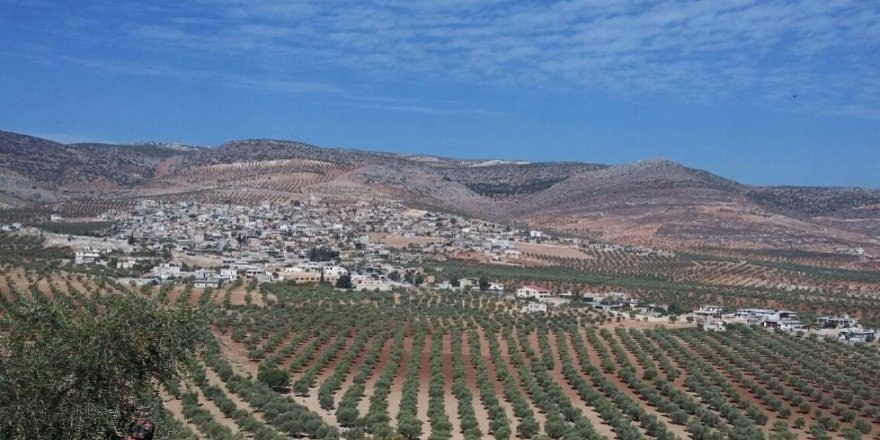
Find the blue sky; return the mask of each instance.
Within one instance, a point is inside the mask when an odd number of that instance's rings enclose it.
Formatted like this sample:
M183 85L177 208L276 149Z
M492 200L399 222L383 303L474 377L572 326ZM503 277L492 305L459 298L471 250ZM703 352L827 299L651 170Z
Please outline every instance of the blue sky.
M475 158L507 158L537 161L562 160L613 163L663 157L752 184L880 186L880 2L860 0L735 0L577 1L435 0L293 1L280 0L98 1L0 0L0 128L71 142L88 140L123 142L150 140L216 145L232 139L257 138L295 139L315 144Z

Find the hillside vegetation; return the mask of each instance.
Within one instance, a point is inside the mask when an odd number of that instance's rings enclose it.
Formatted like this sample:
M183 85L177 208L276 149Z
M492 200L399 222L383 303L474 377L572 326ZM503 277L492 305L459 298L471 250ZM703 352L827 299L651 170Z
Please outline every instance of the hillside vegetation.
M872 373L880 364L876 349L851 347L835 341L733 326L726 332L703 332L684 324L647 322L623 314L615 316L573 307L554 307L548 316L518 313L523 302L476 294L421 292L360 293L335 291L327 286L260 285L252 301L237 299L234 288L215 290L168 285L134 290L103 279L56 271L26 270L6 265L0 272L0 319L7 333L21 310L56 310L59 317L74 311L108 310L113 303L133 305L164 304L160 310L212 310L211 339L183 382L166 375L140 391L164 402L153 409L161 438L259 439L308 438L510 439L521 438L585 439L860 438L880 433L880 388ZM44 371L45 366L65 363L66 357L44 358L41 378L5 374L0 381L3 391L11 378L30 377L35 394L4 393L0 430L6 438L62 437L55 431L31 431L13 411L27 399L39 399L27 407L51 409L52 400L41 398L63 382ZM86 416L83 407L57 407L43 419L50 422L74 416L84 424L69 438L99 438L127 415L113 412L111 418ZM102 366L135 365L152 354L129 353L126 362L107 362ZM157 318L153 326L133 328L165 336L168 324ZM40 345L14 348L22 356L44 347ZM110 384L84 371L74 377ZM110 325L106 337L122 337ZM86 355L90 351L78 350L67 355ZM81 340L66 337L66 345ZM175 348L165 342L162 351Z

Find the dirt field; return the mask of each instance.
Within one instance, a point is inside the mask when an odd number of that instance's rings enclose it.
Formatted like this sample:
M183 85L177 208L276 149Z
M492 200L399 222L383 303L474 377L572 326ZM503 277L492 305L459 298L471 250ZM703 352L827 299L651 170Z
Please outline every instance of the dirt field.
M523 243L516 243L516 249L524 253L529 253L543 255L553 257L587 259L592 259L594 258L578 250L567 246L547 244Z
M405 248L411 244L421 246L438 243L442 243L448 240L440 237L419 237L417 236L407 237L395 235L375 234L370 234L370 239L377 242L382 243L393 248Z

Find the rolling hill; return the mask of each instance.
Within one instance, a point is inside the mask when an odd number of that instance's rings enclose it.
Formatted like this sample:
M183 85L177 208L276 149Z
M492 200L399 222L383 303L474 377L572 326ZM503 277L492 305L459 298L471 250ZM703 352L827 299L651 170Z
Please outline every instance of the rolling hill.
M232 141L215 148L149 143L127 145L63 144L21 134L0 131L0 219L38 220L52 213L70 217L89 217L111 208L128 206L143 198L210 202L259 203L265 201L285 203L313 195L337 201L398 199L414 205L431 207L504 222L525 224L569 234L622 243L683 249L798 250L825 252L862 247L869 254L880 255L880 190L857 188L751 186L665 160L647 160L618 166L572 162L529 163L505 160L464 160L451 158L318 147L298 142L274 140Z

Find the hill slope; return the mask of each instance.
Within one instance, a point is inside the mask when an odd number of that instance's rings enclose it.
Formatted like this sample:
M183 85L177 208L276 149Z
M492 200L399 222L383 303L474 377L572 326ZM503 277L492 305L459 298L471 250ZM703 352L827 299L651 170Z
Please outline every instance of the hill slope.
M0 218L39 218L54 212L75 216L90 216L110 207L124 206L142 198L212 202L258 203L264 201L284 203L312 195L344 201L394 199L506 222L518 222L580 235L598 236L611 241L679 248L800 249L823 251L859 246L880 255L880 189L801 187L753 187L666 160L650 160L614 166L573 162L531 163L500 160L462 160L442 157L323 148L293 141L265 140L232 141L216 148L197 148L158 144L118 145L90 144L63 144L20 134L0 132L0 209Z

